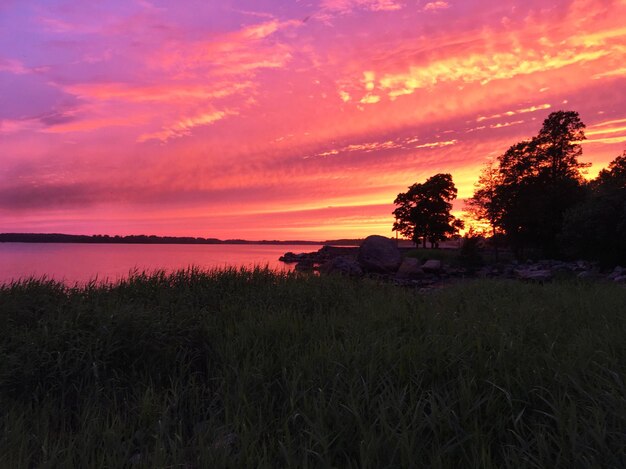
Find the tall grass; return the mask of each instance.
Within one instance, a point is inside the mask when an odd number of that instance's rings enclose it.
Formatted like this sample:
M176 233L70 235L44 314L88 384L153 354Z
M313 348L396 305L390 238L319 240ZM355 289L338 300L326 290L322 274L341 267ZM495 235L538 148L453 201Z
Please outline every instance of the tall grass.
M604 284L554 284L542 286L499 281L472 281L426 295L368 281L235 269L206 272L190 270L170 274L140 274L116 284L68 288L52 281L30 280L0 287L0 414L0 467L342 467L621 468L626 467L626 289Z

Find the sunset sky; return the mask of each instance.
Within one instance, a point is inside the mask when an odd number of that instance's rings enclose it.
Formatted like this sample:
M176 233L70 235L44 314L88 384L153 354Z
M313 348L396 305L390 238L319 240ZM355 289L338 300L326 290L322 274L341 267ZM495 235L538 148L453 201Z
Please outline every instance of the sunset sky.
M459 0L440 1L402 0L106 0L0 0L0 232L52 232L94 234L148 234L257 239L326 239L380 234L391 236L393 201L398 193L438 172L451 172L462 199L471 195L481 165L518 141L536 134L548 113L559 110L577 110L588 128L582 161L592 162L590 177L626 148L626 0L523 1Z

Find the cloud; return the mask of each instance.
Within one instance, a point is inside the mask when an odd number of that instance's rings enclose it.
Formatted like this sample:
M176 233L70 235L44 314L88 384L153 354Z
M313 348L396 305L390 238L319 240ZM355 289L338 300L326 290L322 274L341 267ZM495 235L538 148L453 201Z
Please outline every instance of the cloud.
M623 68L619 68L605 72L600 73L593 75L592 79L601 79L606 78L621 77L626 76L626 67L621 67Z
M626 123L626 118L622 119L616 119L600 122L595 124L590 128L604 127L608 126L612 126L616 124L619 124Z
M16 133L24 131L31 132L40 131L44 131L55 126L64 125L69 123L75 120L76 109L70 109L62 110L60 109L55 109L41 114L19 119L0 119L0 132L5 134Z
M445 1L433 1L435 2L430 2L425 5L423 9L425 11L431 11L447 9L450 7L449 3Z
M271 36L282 30L301 26L302 22L298 20L281 21L273 20L264 22L247 26L233 32L229 32L206 40L190 42L173 42L169 44L152 59L152 67L176 71L195 70L204 69L216 75L232 75L249 73L262 68L279 68L285 66L291 58L291 47L279 41L265 41Z
M439 148L458 144L457 140L438 141L416 144L421 140L416 137L407 137L379 142L371 142L355 144L351 144L319 153L313 156L322 157L335 156L344 153L359 152L368 153L392 150L403 150L420 149ZM310 158L305 156L305 159Z
M49 70L49 68L44 66L34 67L28 67L18 60L7 58L0 58L0 72L6 72L11 73L17 75L22 75L36 73L41 73L45 72Z
M614 144L626 142L626 135L622 135L624 136L613 137L601 138L595 138L586 140L582 142L584 144L591 143Z
M418 149L423 148L436 148L449 146L457 144L457 140L451 140L447 141L443 141L431 142L418 145L417 144L414 148Z
M587 137L588 136L601 135L615 133L626 133L626 126L620 126L622 127L617 127L595 130L590 130L585 133Z
M452 172L459 191L469 195L484 156L501 154L510 144L536 132L536 120L567 99L586 123L605 110L604 121L587 127L590 143L585 161L609 162L626 139L623 90L624 49L623 3L593 0L513 2L479 2L468 8L457 2L416 1L334 0L311 2L263 2L263 13L237 12L223 2L206 2L198 9L170 6L157 11L143 0L105 2L94 7L70 0L44 9L6 8L8 34L15 38L0 51L0 56L20 58L0 60L2 165L0 172L0 211L11 214L6 226L28 228L29 220L67 220L67 230L90 231L96 226L118 231L231 233L234 225L245 235L270 230L283 240L289 233L355 235L390 228L391 201L405 186L437 172ZM324 14L333 19L333 28L319 19ZM37 24L37 15L58 20ZM247 1L247 9L262 8L258 2ZM38 34L29 34L34 23Z
M492 81L513 78L520 75L526 75L565 67L569 65L593 61L611 54L609 49L582 51L571 49L542 54L531 49L527 49L518 53L500 52L492 54L482 54L476 53L462 57L450 57L419 66L415 65L410 66L407 72L385 74L379 81L378 86L387 92L390 98L411 94L419 89L429 88L441 83L450 82L472 83L477 82L484 85Z
M183 137L191 134L192 129L195 127L208 125L223 119L227 116L237 114L232 111L213 111L215 112L206 113L182 119L166 127L161 131L153 133L141 135L137 140L139 142L145 142L149 140L159 140L166 143L169 139Z
M526 121L522 120L517 120L519 121L506 122L493 124L489 126L492 129L497 129L509 127L511 126L523 124Z
M145 117L127 115L122 116L94 117L90 117L73 120L65 123L58 123L41 129L42 133L61 134L77 132L90 132L109 127L134 127L146 122L149 118Z
M367 104L374 104L379 102L381 98L379 96L371 94L367 94L367 95L363 97L360 101L360 103Z
M546 110L552 107L549 103L532 106L525 108L518 109L514 111L507 111L487 116L481 116L476 119L476 122L482 122L486 120L496 119L504 117L509 117L513 116L517 114L522 114L534 112L542 110Z
M6 59L0 58L0 71L8 72L14 74L18 75L30 73L30 69L24 66L22 62L12 59Z
M190 84L166 83L155 85L137 85L126 83L108 83L80 84L64 86L64 91L82 98L101 101L119 101L139 103L160 102L174 102L221 99L246 90L252 87L252 82L248 81L232 82L200 84Z
M24 131L32 131L37 129L41 126L33 120L19 119L0 119L0 134L7 134L16 133Z
M616 119L600 122L590 126L585 133L588 138L584 143L599 143L611 145L626 142L626 118L622 119ZM615 134L622 134L616 136Z
M322 11L344 14L350 13L358 9L373 11L395 11L403 8L403 4L395 0L323 0L321 4Z

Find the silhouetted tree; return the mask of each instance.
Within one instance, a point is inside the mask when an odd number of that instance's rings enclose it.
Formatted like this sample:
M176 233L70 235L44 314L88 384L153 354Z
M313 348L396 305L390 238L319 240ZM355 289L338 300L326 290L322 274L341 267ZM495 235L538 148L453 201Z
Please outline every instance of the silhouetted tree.
M564 213L582 199L584 191L581 170L589 165L577 161L582 152L581 141L585 139L584 132L585 125L581 121L577 112L569 111L558 111L550 114L537 135L530 140L520 142L512 146L498 158L498 174L496 180L493 207L497 207L497 215L490 222L503 231L517 254L521 255L526 245L538 248L546 255L553 255L557 253L557 237L561 229Z
M620 192L626 190L626 149L624 152L609 164L608 168L602 169L599 173L597 178L593 181L592 185L603 191L614 192Z
M500 201L497 196L497 188L500 183L500 174L495 162L490 160L484 166L481 172L472 197L466 200L465 209L466 213L473 219L480 222L485 222L490 226L491 232L491 243L494 248L496 261L498 259L498 239L500 232L500 221L502 217L502 209L500 205Z
M565 213L562 232L560 239L563 244L565 252L574 257L598 260L605 265L614 265L620 263L626 263L626 150L622 155L613 160L606 169L601 170L598 177L588 184L588 193L585 201L573 207Z
M416 183L409 187L407 192L398 194L394 202L398 207L392 212L396 219L392 230L397 231L417 244L422 240L422 245L426 248L426 241L430 242L432 247L438 246L438 242L458 232L463 226L463 222L450 214L452 207L452 202L457 196L457 191L450 174L437 174L427 179L424 183Z

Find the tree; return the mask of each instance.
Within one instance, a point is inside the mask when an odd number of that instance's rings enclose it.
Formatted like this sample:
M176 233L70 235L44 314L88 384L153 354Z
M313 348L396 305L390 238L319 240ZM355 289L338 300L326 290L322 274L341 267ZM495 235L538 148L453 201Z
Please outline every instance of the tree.
M495 227L503 231L518 256L522 256L524 248L528 246L540 249L544 255L554 256L558 252L557 238L562 226L564 213L582 199L584 194L583 185L584 180L581 170L589 165L579 162L578 158L582 153L581 141L585 139L584 132L585 127L576 111L558 111L550 114L545 120L537 136L512 146L498 158L498 171L495 193L494 204L499 210L498 217L493 220Z
M621 155L617 157L611 162L609 164L608 168L602 169L599 173L597 178L594 182L597 187L603 189L603 190L616 191L626 190L626 149Z
M393 226L393 230L412 240L418 245L421 239L424 248L428 240L431 244L431 248L437 246L439 241L458 232L463 226L463 222L450 214L452 207L452 202L457 196L457 191L450 174L437 174L427 179L424 183L416 183L409 187L407 192L398 194L394 202L398 207L392 212L396 219Z
M605 265L614 265L620 263L626 263L626 150L622 155L613 160L606 169L601 170L597 178L590 182L586 199L566 212L560 239L564 246L565 252L572 257L583 258L598 260Z
M466 213L474 220L480 222L486 222L491 229L491 242L494 248L496 261L498 259L498 238L501 233L500 226L500 221L502 217L502 209L500 205L500 201L497 197L497 187L501 183L498 168L493 160L489 160L484 166L481 172L472 197L466 200L465 209Z
M573 111L560 111L551 113L544 122L541 130L535 139L538 150L538 164L540 172L545 172L550 180L556 181L564 179L571 179L582 181L581 169L591 165L587 163L582 163L577 160L582 154L581 142L586 139L584 132L585 124L581 121L578 113Z

